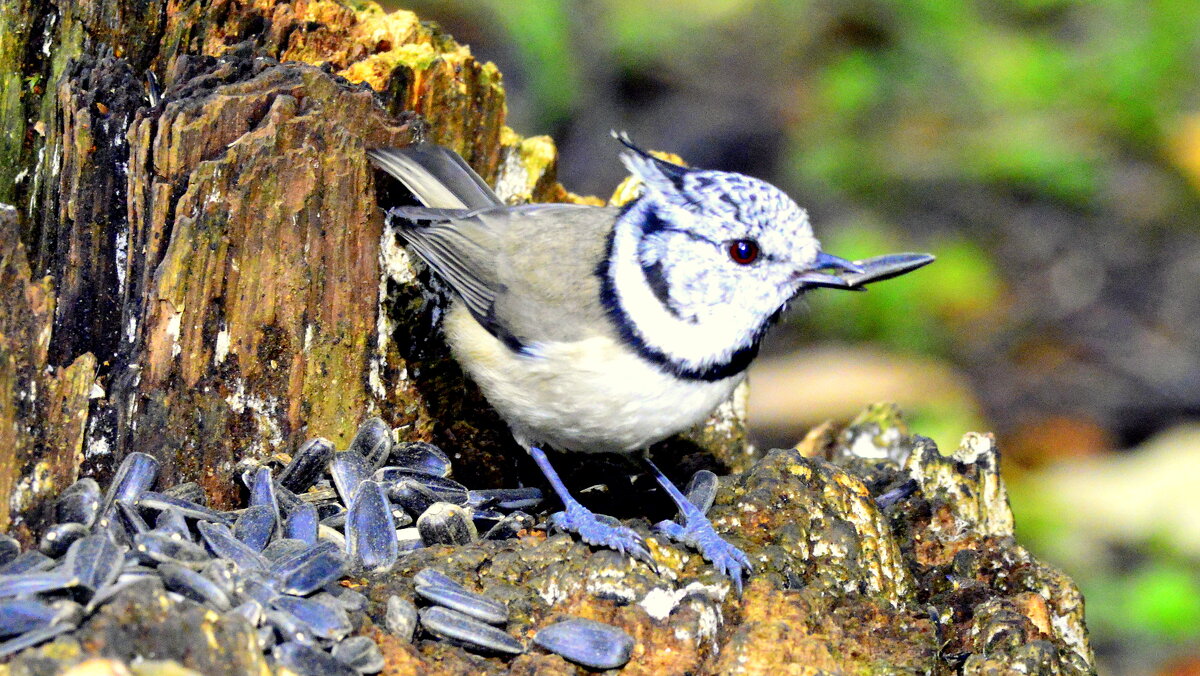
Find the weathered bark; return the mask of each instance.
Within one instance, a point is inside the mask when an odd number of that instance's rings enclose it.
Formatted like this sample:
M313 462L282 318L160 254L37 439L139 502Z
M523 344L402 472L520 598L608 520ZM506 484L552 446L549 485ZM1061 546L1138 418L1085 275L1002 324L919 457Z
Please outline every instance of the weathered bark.
M46 367L56 301L51 279L33 277L18 233L17 212L12 207L0 204L0 302L5 310L0 313L0 463L0 494L8 498L0 503L0 523L9 524L15 512L38 518L47 510L47 498L77 478L89 402L95 391L96 359L89 353L78 356L66 367ZM29 540L32 534L22 524L16 535Z

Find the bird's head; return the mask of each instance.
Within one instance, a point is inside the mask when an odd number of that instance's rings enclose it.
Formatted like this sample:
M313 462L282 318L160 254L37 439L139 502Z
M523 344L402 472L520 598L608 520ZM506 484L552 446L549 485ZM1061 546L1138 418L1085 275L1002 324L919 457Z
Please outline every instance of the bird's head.
M736 173L687 168L655 157L633 145L623 134L616 137L627 147L621 159L643 186L642 194L622 215L615 230L610 269L615 272L615 289L641 338L696 370L724 363L739 354L747 362L772 320L805 288L820 286L855 288L869 279L852 285L840 274L863 275L869 272L856 264L823 252L814 235L806 212L781 190L763 181Z

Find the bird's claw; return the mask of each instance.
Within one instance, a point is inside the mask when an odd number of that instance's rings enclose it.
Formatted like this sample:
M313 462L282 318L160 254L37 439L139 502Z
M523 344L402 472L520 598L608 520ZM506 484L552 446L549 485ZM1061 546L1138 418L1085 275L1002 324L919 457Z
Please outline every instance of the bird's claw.
M742 572L751 573L753 567L747 555L738 548L727 542L717 533L708 519L697 510L695 514L690 514L690 510L685 510L685 524L681 525L673 521L664 521L656 524L655 529L674 540L692 547L697 550L722 573L732 580L739 596L742 592Z
M591 545L605 547L630 555L654 567L654 561L644 539L635 531L623 525L613 517L595 514L577 502L572 501L566 504L566 509L553 514L550 518L552 525L557 529L578 534L583 541Z

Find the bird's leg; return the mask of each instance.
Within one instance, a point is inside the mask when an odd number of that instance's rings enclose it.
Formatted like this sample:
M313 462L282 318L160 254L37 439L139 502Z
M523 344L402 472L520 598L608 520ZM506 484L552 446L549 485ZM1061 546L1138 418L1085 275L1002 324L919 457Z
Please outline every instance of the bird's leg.
M551 515L551 523L559 529L576 533L586 542L593 545L607 547L623 553L628 553L652 566L654 562L643 538L633 530L620 524L615 518L604 515L598 515L589 510L570 495L566 487L550 463L544 451L537 447L531 445L528 450L564 505L564 510Z
M669 521L658 524L656 528L671 538L694 547L719 570L731 578L740 596L742 589L742 571L752 572L751 562L744 552L725 541L716 532L705 514L680 491L648 457L644 459L654 474L656 479L675 503L683 520L682 525Z

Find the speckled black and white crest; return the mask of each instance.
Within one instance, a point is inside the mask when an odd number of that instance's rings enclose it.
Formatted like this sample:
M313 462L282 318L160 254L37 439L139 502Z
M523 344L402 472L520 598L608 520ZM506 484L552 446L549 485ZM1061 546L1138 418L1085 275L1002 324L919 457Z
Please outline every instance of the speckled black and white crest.
M643 194L623 213L615 228L606 272L610 294L610 311L625 328L626 337L648 356L681 376L708 380L732 376L743 370L755 356L759 340L769 325L801 288L798 275L812 266L820 250L806 213L784 192L764 181L731 172L689 169L646 154L622 139L632 149L621 156L624 163L644 184ZM748 243L757 254L751 262L739 262L729 251L738 242Z

